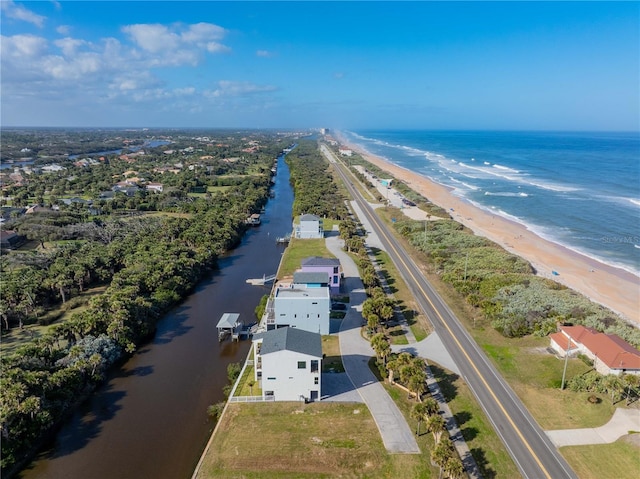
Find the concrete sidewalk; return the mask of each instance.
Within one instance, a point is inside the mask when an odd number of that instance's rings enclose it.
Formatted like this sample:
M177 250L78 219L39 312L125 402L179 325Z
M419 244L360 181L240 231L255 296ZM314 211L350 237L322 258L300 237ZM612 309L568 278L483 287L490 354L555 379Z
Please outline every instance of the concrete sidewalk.
M443 344L436 332L432 332L428 337L414 344L402 345L391 345L392 352L396 353L407 352L415 356L421 357L439 364L460 376L460 371Z
M420 454L420 450L413 433L409 427L403 415L369 368L368 360L375 355L369 343L360 334L362 322L361 310L366 294L362 283L359 277L357 268L353 261L342 249L342 240L337 237L329 237L326 241L327 247L341 262L345 278L345 289L350 292L350 306L342 322L339 335L341 353L345 370L354 386L369 409L377 425L386 449L392 453Z
M594 428L570 429L545 431L556 447L582 445L611 443L632 431L640 432L640 411L636 409L626 409L618 408L608 423L600 427Z

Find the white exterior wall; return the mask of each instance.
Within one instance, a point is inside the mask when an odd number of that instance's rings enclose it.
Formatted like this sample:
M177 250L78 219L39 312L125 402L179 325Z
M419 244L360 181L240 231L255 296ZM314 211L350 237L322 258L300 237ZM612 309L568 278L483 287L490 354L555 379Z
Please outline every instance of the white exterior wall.
M320 288L312 288L309 292L312 296L304 296L304 291L298 290L299 294L293 295L289 292L284 293L279 291L275 298L274 303L275 322L276 327L286 325L311 332L323 335L329 334L330 297L327 286ZM322 297L314 294L317 291L324 291Z
M323 233L320 221L309 221L305 220L300 222L298 230L298 237L302 239L315 239L323 237Z
M266 396L268 392L272 392L276 401L301 401L312 398L312 391L317 391L316 399L319 400L321 396L321 358L286 350L282 350L262 356L262 386L263 396ZM318 372L311 373L311 360L318 360ZM305 361L305 369L298 369L298 361ZM317 378L318 383L314 384Z

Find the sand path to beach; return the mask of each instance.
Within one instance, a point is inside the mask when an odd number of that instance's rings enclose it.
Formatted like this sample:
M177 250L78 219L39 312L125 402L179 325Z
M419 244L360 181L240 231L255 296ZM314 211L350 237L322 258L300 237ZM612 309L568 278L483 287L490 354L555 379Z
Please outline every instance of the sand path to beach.
M368 161L388 172L397 179L403 181L412 189L449 212L452 217L479 235L484 236L502 246L507 250L529 261L540 276L549 278L585 295L594 301L607 307L620 315L636 327L640 327L640 278L624 270L607 265L540 237L522 225L499 215L493 215L489 212L479 208L452 193L450 189L411 171L388 162L383 159L370 154L340 138L341 142L360 154Z

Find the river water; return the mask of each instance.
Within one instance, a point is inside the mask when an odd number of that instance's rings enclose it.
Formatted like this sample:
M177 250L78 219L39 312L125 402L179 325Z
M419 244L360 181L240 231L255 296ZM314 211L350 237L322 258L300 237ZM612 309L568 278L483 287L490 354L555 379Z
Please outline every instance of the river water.
M260 226L248 231L240 245L219 261L219 270L198 286L194 293L159 322L155 339L139 349L129 361L111 375L104 385L77 411L60 431L51 445L18 476L24 478L96 479L187 478L191 476L214 426L206 414L207 407L224 399L222 389L227 382L226 368L229 363L243 361L248 353L250 341L218 343L215 326L224 312L237 312L246 324L255 321L254 309L263 295L269 293L269 286L249 286L245 279L276 273L284 247L276 245L275 238L291 232L293 193L289 181L289 171L282 157L278 160L277 180L274 188L275 198L269 200Z

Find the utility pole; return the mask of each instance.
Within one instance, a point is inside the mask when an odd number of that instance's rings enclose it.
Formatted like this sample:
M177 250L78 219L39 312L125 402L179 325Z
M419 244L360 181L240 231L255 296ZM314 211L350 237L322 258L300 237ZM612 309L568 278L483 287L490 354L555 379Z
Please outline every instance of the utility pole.
M469 252L467 252L465 262L464 279L464 281L466 281L467 273L467 266L468 262Z
M561 384L561 388L559 389L563 390L564 388L566 373L568 361L569 353L571 349L571 337L569 337L568 347L566 352L565 355L565 360Z

